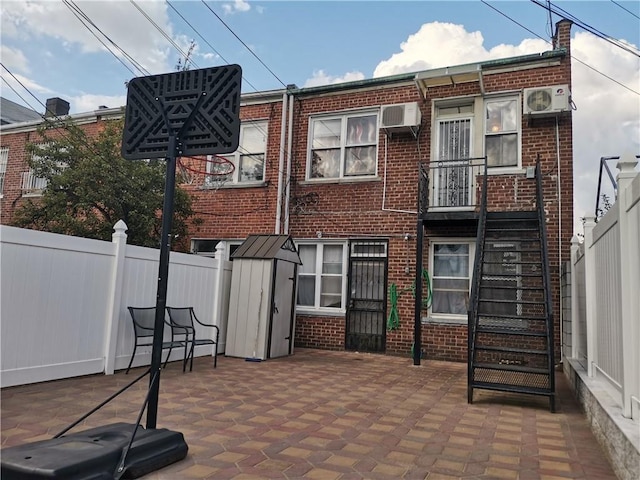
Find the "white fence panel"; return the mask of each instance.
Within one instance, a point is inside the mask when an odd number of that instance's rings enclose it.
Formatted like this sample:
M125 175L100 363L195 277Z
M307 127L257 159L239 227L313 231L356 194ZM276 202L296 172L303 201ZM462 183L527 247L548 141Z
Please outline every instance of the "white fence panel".
M640 417L640 325L640 231L640 175L636 169L637 162L632 156L618 163L619 173L617 177L618 190L616 202L596 225L594 217L586 217L584 244L580 245L576 237L572 242L572 357L584 365L585 357L588 376L595 377L621 407L623 416L638 421Z
M114 245L110 243L2 226L0 247L2 271L1 294L1 362L3 386L102 372L103 365L103 342L105 315L108 299L105 294L109 289L109 275Z
M155 306L158 280L159 250L126 245L125 224L119 221L113 243L4 226L0 226L1 295L0 314L1 341L0 364L2 387L103 372L109 373L127 366L133 349L134 333L127 306ZM231 262L201 256L172 252L170 256L167 299L168 306L193 306L200 320L226 328ZM138 348L134 365L150 364L150 348ZM198 337L213 336L213 328L198 327ZM211 355L212 347L202 346L195 350L195 355ZM182 359L183 351L176 351L172 353L172 360ZM221 261L223 265L222 272L217 269Z
M594 251L596 269L595 273L597 304L595 319L596 325L596 333L598 340L594 360L594 366L604 373L613 381L616 388L621 390L622 374L622 331L621 298L620 230L618 220L618 204L614 204L608 213L596 226L593 231L594 244L590 246Z

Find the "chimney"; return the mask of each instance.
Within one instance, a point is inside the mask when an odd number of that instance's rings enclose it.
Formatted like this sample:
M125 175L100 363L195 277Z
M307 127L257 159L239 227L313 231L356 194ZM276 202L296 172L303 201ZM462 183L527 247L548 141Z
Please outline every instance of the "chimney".
M57 97L46 99L46 106L45 117L55 117L64 116L69 114L70 106L69 102Z

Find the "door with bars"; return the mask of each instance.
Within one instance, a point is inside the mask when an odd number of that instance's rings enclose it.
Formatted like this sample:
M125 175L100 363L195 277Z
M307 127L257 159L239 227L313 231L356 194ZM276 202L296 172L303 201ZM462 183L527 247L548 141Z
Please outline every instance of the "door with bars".
M350 350L368 352L384 352L386 345L386 324L385 319L387 283L387 242L358 240L350 243L348 299L346 317L346 328L345 349Z
M437 207L464 207L473 204L473 178L469 161L471 149L471 118L443 120L438 122L438 141L437 168L433 176L433 205Z

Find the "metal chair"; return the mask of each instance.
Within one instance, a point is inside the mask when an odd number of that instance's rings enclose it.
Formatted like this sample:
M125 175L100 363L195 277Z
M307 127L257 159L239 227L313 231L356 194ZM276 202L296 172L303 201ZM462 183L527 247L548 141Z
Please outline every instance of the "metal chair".
M138 346L152 346L154 332L156 307L128 307L133 324L135 337L133 350L131 359L125 373L129 372ZM171 335L171 340L162 342L162 350L168 349L169 351L163 365L165 368L170 356L171 350L175 347L184 347L183 368L183 373L186 369L190 330L163 320L170 327ZM181 335L184 338L178 339Z
M193 307L166 307L169 315L169 323L182 328L189 329L192 335L191 347L187 357L190 358L190 372L192 369L194 352L195 346L204 345L213 345L214 369L217 365L217 352L219 340L219 328L217 325L204 323L196 317ZM211 338L196 338L196 324L215 329L215 340Z

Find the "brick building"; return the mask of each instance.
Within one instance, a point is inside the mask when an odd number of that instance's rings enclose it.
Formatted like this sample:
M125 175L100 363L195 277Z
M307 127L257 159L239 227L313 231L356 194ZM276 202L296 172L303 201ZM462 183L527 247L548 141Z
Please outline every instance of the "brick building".
M180 160L193 170L182 170L182 187L191 193L196 214L191 230L192 252L211 256L218 241L225 241L229 253L250 234L287 233L296 241L303 264L299 269L295 342L297 346L368 351L408 356L417 340L425 358L462 361L467 359L467 310L483 313L482 284L472 285L478 259L485 258L489 269L475 276L494 282L488 299L497 304L492 326L504 326L503 317L516 316L522 332L535 321L534 307L542 298L524 296L539 288L527 283L546 266L529 259L524 240L500 234L499 221L522 227L541 209L545 216L539 226L549 273L543 280L548 288L556 332L553 351L560 352L560 262L568 260L573 216L570 21L558 22L553 50L543 53L319 87L276 90L242 95L240 148L226 157L236 168L221 189L213 188L209 171L217 164L196 159ZM2 223L9 221L13 206L25 192L19 174L26 164L21 148L35 127L25 124L1 128L2 147L8 159L2 203ZM523 365L522 356L503 352L494 359L500 363ZM103 121L99 111L76 118L93 118L91 129ZM527 332L523 345L534 345L539 332ZM424 305L411 294L418 279ZM116 108L102 113L116 115Z

